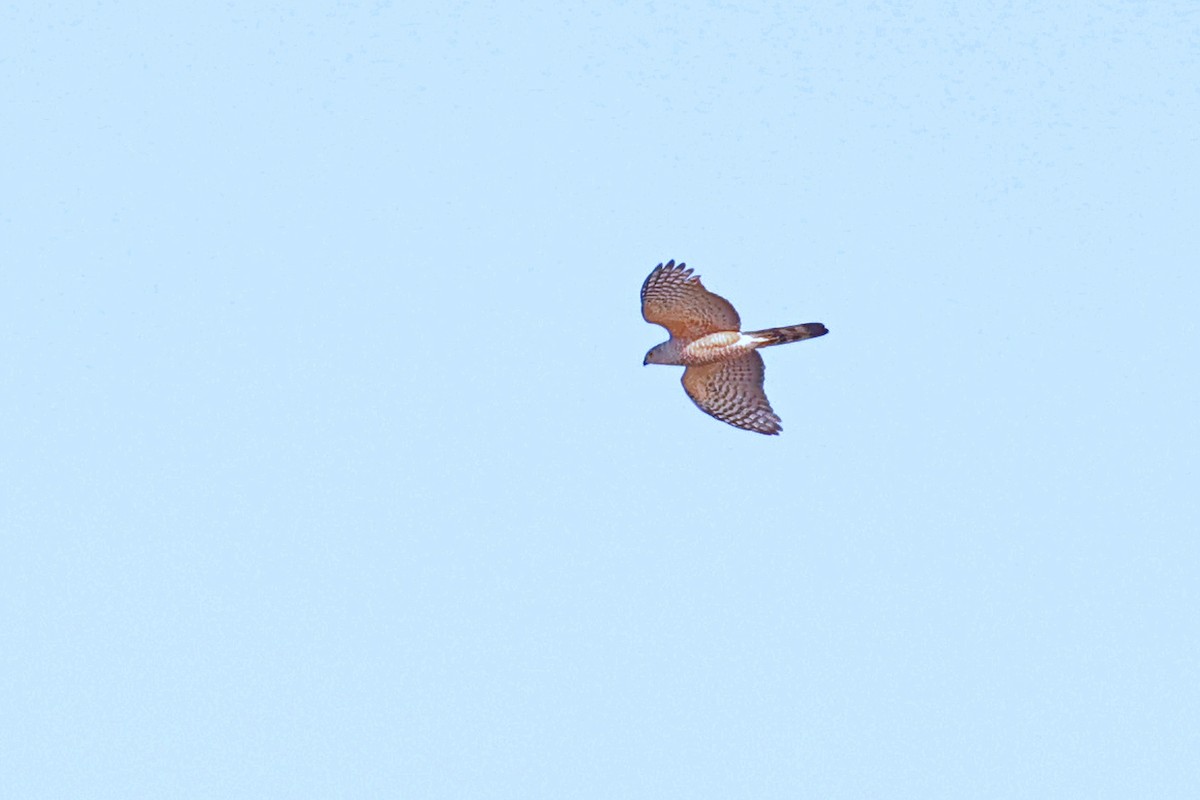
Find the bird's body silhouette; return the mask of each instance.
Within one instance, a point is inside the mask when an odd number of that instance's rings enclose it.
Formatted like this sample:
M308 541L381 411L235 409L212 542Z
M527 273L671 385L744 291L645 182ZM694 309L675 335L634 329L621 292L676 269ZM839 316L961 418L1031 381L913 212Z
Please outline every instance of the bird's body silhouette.
M810 323L746 332L740 331L740 318L729 301L708 291L684 263L677 265L673 260L655 267L643 284L641 294L643 317L649 322L663 326L670 334L669 340L652 348L646 355L643 363L686 366L682 380L686 393L702 411L733 426L768 435L778 434L782 429L779 416L772 409L764 391L764 363L757 349L825 335L829 331L822 323Z

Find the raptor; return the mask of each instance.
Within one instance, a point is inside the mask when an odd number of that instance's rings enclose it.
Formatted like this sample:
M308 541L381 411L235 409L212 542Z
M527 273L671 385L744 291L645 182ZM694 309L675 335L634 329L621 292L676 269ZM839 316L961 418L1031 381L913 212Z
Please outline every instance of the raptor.
M777 435L782 429L780 417L773 411L764 391L764 364L758 349L822 336L829 332L826 326L817 322L743 332L738 314L729 301L707 290L691 269L672 260L655 268L646 279L641 290L643 318L648 322L663 326L670 334L669 340L650 349L642 363L686 366L681 382L687 394L702 411L733 426L768 435Z

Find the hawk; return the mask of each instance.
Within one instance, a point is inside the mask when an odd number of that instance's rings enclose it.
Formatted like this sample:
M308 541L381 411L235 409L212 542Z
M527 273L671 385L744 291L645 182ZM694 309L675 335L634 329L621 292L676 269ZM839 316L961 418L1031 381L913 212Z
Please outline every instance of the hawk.
M809 323L741 333L739 315L727 300L708 291L686 265L672 260L655 268L646 279L641 290L643 319L667 329L671 339L648 350L643 363L686 366L681 382L687 394L702 411L730 425L766 435L776 435L782 430L780 417L773 411L764 391L764 363L757 349L822 336L829 332L822 323Z

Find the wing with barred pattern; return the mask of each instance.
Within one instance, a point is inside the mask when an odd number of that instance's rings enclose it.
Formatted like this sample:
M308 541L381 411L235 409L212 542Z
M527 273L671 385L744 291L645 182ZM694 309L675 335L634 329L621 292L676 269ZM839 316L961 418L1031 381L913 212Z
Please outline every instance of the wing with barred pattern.
M646 279L641 290L643 316L646 321L666 327L672 337L689 341L714 332L740 330L740 318L733 306L725 299L708 291L684 263L677 265L673 260L665 264L659 264Z
M761 356L755 350L732 359L699 366L690 366L685 370L682 381L686 393L702 411L733 426L768 435L778 434L782 430L781 421L771 407L764 390L765 367Z

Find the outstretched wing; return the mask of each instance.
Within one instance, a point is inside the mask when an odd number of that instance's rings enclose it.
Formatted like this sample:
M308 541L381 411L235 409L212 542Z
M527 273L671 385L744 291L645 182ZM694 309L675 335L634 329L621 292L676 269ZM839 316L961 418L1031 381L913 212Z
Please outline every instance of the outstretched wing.
M642 310L645 321L665 327L672 337L690 341L710 333L722 331L737 331L741 328L739 316L729 301L705 289L697 276L681 262L678 266L673 260L665 264L659 264L646 279L641 290Z
M781 430L781 420L772 409L764 391L764 364L761 356L754 350L732 359L698 366L689 366L684 372L682 383L688 395L702 411L733 426L768 435L778 434Z

